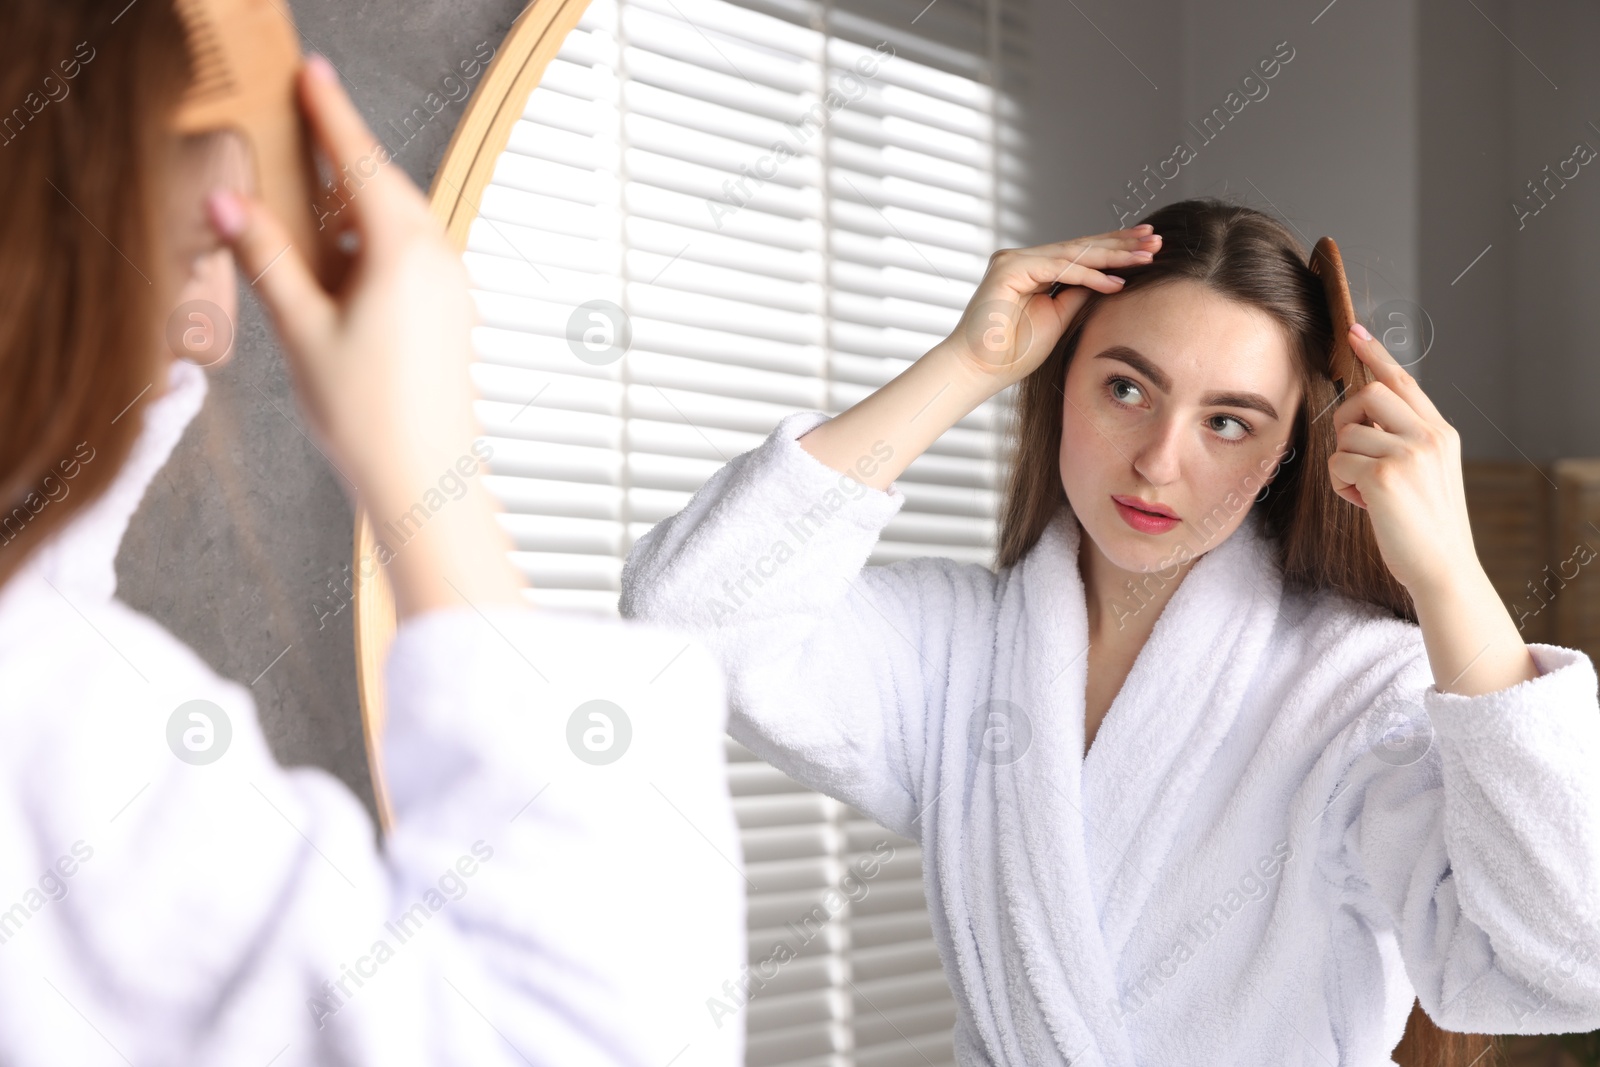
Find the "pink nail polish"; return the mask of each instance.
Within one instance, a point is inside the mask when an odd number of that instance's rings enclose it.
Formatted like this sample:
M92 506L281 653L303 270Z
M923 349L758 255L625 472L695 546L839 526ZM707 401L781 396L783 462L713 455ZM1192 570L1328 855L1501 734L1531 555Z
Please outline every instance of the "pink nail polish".
M1351 329L1358 337L1364 340L1373 340L1372 336L1365 326L1359 322L1353 322Z
M305 62L313 75L321 81L332 83L337 80L337 73L329 60L321 54L313 52L308 55Z
M221 236L228 240L236 238L245 228L245 214L242 202L232 190L220 189L210 193L206 199L206 206L211 223Z

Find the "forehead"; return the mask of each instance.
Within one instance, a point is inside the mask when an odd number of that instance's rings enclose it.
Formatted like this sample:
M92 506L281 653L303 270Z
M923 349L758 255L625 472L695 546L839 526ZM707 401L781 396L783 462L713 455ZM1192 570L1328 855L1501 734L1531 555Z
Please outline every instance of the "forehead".
M1298 376L1285 332L1266 312L1221 295L1198 283L1186 280L1102 299L1081 336L1074 363L1092 361L1097 354L1114 345L1125 345L1140 352L1174 379L1174 389L1246 388L1272 396L1288 397L1298 390Z
M254 192L254 166L248 142L231 130L181 136L173 138L173 166L170 173L170 180L174 191L202 195L211 189L222 185L248 192Z

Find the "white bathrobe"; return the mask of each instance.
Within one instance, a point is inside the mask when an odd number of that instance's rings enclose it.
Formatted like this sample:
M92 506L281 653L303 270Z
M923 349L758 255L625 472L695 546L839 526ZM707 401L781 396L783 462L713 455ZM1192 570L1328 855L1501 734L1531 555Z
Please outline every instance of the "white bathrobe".
M739 843L724 776L725 689L714 660L679 635L566 612L464 606L428 612L402 622L384 669L390 717L385 746L397 827L380 850L367 812L345 786L319 768L281 769L267 749L250 687L219 676L168 631L115 599L114 559L127 521L203 399L207 383L196 366L173 363L170 391L152 403L135 451L112 487L0 590L0 1065L278 1067L300 1064L735 1067L743 1058L740 1028L714 1025L703 1005L746 965ZM588 700L612 700L632 722L632 740L615 763L591 765L575 753L604 747L603 725L581 720L578 747L568 747L572 713ZM201 722L179 717L179 741L168 744L173 713L192 700L212 701L210 747ZM357 708L335 708L356 729Z
M1022 562L1002 571L935 557L864 567L876 539L906 499L899 489L871 490L825 467L795 441L827 416L809 410L786 416L761 445L722 466L679 513L658 524L634 546L623 573L622 614L684 629L711 647L729 673L732 736L783 770L921 842L935 939L958 1007L953 1041L963 1067L1274 1065L1367 1066L1390 1063L1414 995L1445 1030L1537 1034L1600 1029L1600 710L1591 660L1561 646L1531 645L1541 677L1475 698L1436 691L1418 628L1346 598L1286 595L1255 516L1198 561L1166 605L1085 758L1086 606L1077 560L1079 525L1064 507Z

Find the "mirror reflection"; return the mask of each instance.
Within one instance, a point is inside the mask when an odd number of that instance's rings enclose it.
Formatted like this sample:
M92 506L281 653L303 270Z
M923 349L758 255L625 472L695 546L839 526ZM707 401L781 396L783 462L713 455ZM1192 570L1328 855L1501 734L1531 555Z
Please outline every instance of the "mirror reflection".
M11 758L0 803L0 994L5 1062L388 1062L412 1047L449 1061L845 1065L1382 1063L1420 1067L1600 1063L1595 589L1600 504L1583 242L1592 224L1591 13L1440 4L1099 8L992 0L577 0L358 13L310 0L144 0L124 7L25 0L0 15L5 417L0 417L0 660Z

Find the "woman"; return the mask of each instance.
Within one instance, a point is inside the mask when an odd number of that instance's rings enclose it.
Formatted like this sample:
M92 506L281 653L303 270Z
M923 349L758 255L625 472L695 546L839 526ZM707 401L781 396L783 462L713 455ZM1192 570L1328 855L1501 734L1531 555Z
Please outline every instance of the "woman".
M193 312L232 318L235 256L280 330L307 421L375 519L403 515L474 451L467 364L472 310L462 269L418 191L395 166L380 169L353 204L358 251L347 286L326 294L264 206L228 190L248 172L225 136L175 141L169 122L191 66L170 0L107 5L85 0L10 0L0 14L0 101L20 103L0 151L0 872L0 1063L13 1064L709 1064L740 1063L743 1034L707 1022L702 1003L744 964L742 884L722 759L723 685L711 657L672 634L528 607L482 479L383 559L402 617L384 672L390 716L384 745L396 824L381 848L361 802L327 773L273 762L248 687L220 677L162 627L115 600L114 558L129 517L205 397L207 351L174 360L162 327ZM324 60L301 72L301 101L335 170L369 156L376 143ZM673 870L640 890L639 870Z
M1018 1064L1371 1064L1389 1062L1415 996L1438 1026L1458 1032L1535 1033L1600 1028L1600 712L1592 663L1573 649L1523 642L1476 561L1467 520L1456 435L1410 377L1364 332L1351 341L1374 380L1333 405L1330 313L1303 251L1280 223L1247 208L1197 199L1167 206L1133 229L995 254L955 332L885 386L838 416L797 411L637 542L623 571L623 615L681 627L710 646L729 672L732 736L784 771L922 843L933 931L956 1001L955 1053L964 1066ZM1019 380L1015 452L1003 506L998 569L929 557L864 568L875 541L915 489L892 484L918 454L984 400Z

